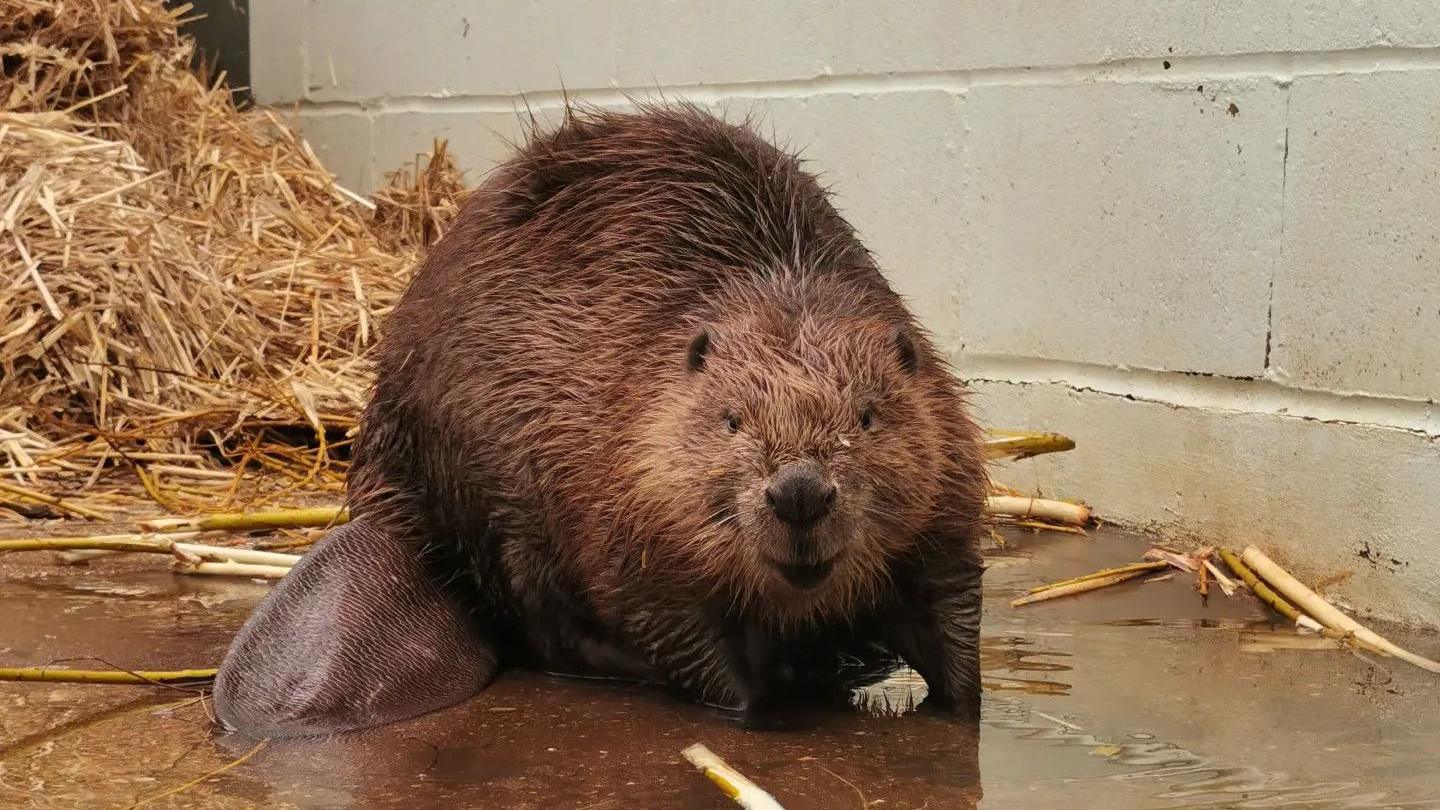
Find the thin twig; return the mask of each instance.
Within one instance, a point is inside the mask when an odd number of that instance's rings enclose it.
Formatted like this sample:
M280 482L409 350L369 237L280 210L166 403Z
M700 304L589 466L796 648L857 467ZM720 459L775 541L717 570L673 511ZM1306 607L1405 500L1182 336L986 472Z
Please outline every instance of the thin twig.
M1078 526L1060 524L1042 521L1019 519L1005 518L1004 525L1021 529L1026 529L1038 532L1042 531L1066 533L1084 536L1088 536L1087 532Z
M1058 598L1074 595L1115 585L1136 578L1153 569L1138 568L1129 571L1085 579L1066 585L1045 589L1014 600L1010 603L1012 607L1017 607Z
M99 684L126 685L201 685L214 681L217 669L195 669L164 671L75 670L41 667L37 668L0 668L0 681Z
M839 774L820 764L820 769L854 790L857 796L861 810L864 810L869 807L869 803L863 791L852 782Z
M58 497L39 492L11 483L0 481L0 492L5 492L11 495L43 504L83 517L96 520L108 520L109 516L103 513Z
M269 738L262 740L237 759L184 784L151 796L138 800L129 807L136 808L154 801L176 795L214 777L242 764L250 759L268 744Z
M1168 563L1160 561L1136 563L1120 567L1103 569L1091 573L1030 588L1027 592L1032 594L1093 579L1134 572L1143 572L1157 570L1168 567Z

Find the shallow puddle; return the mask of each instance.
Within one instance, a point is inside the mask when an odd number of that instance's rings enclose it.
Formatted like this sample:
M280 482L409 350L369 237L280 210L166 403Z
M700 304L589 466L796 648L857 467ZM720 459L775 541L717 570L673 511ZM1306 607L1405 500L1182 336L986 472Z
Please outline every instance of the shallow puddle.
M791 808L1111 808L1440 807L1440 686L1432 677L1387 661L1382 669L1342 651L1319 649L1271 626L1253 601L1214 594L1205 606L1181 577L1015 610L1007 602L1030 585L1137 558L1142 546L1130 537L1103 532L1090 541L1071 537L1013 538L987 576L987 610L981 656L986 699L978 727L917 711L925 684L906 668L856 693L853 707L806 711L788 731L742 730L728 715L679 702L649 687L509 671L484 694L458 707L396 726L324 741L267 743L215 734L204 704L184 690L35 684L0 684L0 807L125 807L149 798L144 807L429 807L722 808L734 805L680 759L681 748L701 741ZM212 665L268 585L172 576L150 560L107 560L64 568L36 555L0 559L0 665L34 665L63 659L94 668L96 658L130 669ZM1403 639L1433 655L1440 638L1410 635Z

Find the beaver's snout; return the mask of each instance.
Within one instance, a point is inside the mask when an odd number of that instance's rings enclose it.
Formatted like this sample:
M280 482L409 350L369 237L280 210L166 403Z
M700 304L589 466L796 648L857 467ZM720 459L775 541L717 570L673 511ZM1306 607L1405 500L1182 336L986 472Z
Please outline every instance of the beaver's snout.
M766 504L777 520L784 525L786 542L782 541L783 550L769 559L779 574L794 587L807 590L817 587L829 577L834 567L835 557L823 535L816 527L833 511L837 498L837 488L827 480L818 465L808 460L785 465L775 475L765 490Z
M828 514L834 505L836 498L836 488L825 479L816 465L803 462L789 464L781 468L765 491L766 502L776 517L794 529L808 529Z

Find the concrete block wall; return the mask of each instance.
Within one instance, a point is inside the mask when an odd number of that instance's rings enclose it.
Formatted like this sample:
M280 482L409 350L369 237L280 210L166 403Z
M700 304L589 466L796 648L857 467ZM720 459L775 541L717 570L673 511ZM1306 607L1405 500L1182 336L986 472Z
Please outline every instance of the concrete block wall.
M251 0L254 96L263 103L295 108L313 145L345 182L363 191L444 136L475 177L504 157L522 106L551 117L569 95L616 106L629 94L681 96L732 114L757 113L777 137L804 148L843 208L974 388L976 406L991 425L1057 429L1076 437L1079 449L998 470L1008 484L1089 499L1106 518L1180 540L1260 545L1339 599L1392 618L1440 625L1440 229L1440 5L1430 0L1101 0L1084 4L983 0L670 2L441 0Z

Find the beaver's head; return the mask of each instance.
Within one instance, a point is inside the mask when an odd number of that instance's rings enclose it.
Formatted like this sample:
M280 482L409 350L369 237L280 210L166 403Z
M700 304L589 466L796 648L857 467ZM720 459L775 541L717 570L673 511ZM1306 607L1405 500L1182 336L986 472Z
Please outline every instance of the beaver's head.
M714 319L695 326L684 346L675 346L678 384L655 409L656 419L642 442L646 500L664 503L673 528L662 552L742 605L758 605L758 613L796 621L844 611L885 584L891 562L932 520L948 474L942 422L956 411L949 387L934 384L940 371L906 317L887 311L867 314L862 291L811 278L728 291L713 308Z

